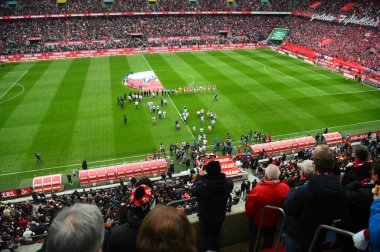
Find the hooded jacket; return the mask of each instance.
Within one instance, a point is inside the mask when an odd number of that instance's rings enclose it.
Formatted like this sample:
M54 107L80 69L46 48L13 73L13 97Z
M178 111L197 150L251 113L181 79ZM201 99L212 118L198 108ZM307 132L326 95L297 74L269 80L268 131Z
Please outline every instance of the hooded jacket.
M127 222L124 224L118 226L114 229L109 237L108 246L108 252L126 251L137 252L139 251L136 244L138 230L142 223L143 219L136 217L130 209L127 213Z
M226 214L227 201L230 194L233 188L233 184L231 180L226 178L226 175L223 173L218 173L216 174L207 174L203 176L197 176L191 191L192 195L197 197L198 205L199 213L198 211L199 218L206 220L210 222L217 222L215 223L223 222Z
M371 178L371 164L367 162L362 162L364 163L355 164L351 167L348 167L344 176L342 180L342 184L345 186L346 186L352 182L355 181L362 181L360 180Z
M338 176L334 175L312 175L309 180L304 185L297 188L293 188L289 193L284 203L284 210L286 214L285 227L285 232L295 240L301 244L304 248L308 248L319 225L323 224L330 225L333 221L342 217L344 208L344 194L343 187L340 182Z

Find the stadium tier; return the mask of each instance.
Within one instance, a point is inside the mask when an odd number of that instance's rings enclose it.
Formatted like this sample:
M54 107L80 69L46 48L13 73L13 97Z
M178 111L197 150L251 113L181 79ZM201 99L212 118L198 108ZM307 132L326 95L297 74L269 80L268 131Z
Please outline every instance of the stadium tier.
M155 234L136 230L159 230L162 216L150 222L160 205L175 206L174 216L180 217L190 231L181 237L188 237L194 247L190 250L182 241L174 251L220 251L221 246L236 245L225 252L253 250L254 246L259 247L260 232L264 228L264 246L271 251L275 233L283 251L307 251L319 224L337 224L350 239L329 238L323 244L333 244L341 251L380 248L379 237L379 209L380 167L379 95L380 83L380 0L132 0L0 0L0 191L0 221L0 252L46 240L40 251L51 251L65 225L56 224L80 204L97 212L88 216L72 215L70 222L82 222L78 227L91 228L91 219L98 215L97 226L101 238L83 238L88 230L74 230L72 241L61 243L59 249L68 251L87 242L101 244L92 251L115 251L118 233L135 249L150 252L155 249L144 249L141 240L157 241ZM265 204L282 213L283 219L269 210L269 217L263 214ZM178 223L174 219L163 226L170 229ZM292 225L283 226L285 215ZM133 224L134 234L125 235ZM167 243L167 235L158 244ZM124 251L130 247L119 246Z
M317 54L349 61L356 62L365 67L377 70L380 64L378 43L379 29L363 26L343 25L339 23L319 21L315 20L308 22L303 17L285 16L219 15L170 15L148 16L116 17L83 17L12 20L1 20L2 25L0 47L1 55L35 54L66 51L80 51L106 49L135 48L144 48L165 46L176 47L184 47L194 45L216 44L221 45L263 42L271 34L273 29L279 27L291 29L284 42L307 48L310 52L308 56ZM220 31L228 31L226 36L221 35ZM142 35L137 37L132 35L137 33ZM49 29L42 29L42 27L49 27ZM121 26L124 32L120 32Z
M204 0L192 1L160 0L153 2L135 0L131 1L116 0L108 3L102 3L102 1L88 1L72 0L62 4L57 4L56 0L45 0L37 3L32 0L20 0L16 1L4 1L2 8L0 10L0 14L4 16L11 15L53 14L78 13L126 12L157 11L292 11L296 10L306 12L340 15L338 14L347 15L366 16L374 18L379 17L379 0L357 0L319 1L315 0L299 1L287 1L283 0L263 1L253 0L255 1L239 0L229 2L221 0L217 1Z

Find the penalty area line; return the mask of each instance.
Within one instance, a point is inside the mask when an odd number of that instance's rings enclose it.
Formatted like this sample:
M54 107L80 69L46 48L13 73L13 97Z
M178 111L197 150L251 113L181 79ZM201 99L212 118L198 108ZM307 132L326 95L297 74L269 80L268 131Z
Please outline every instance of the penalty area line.
M28 71L24 71L24 72L10 87L4 92L6 93L4 93L0 96L0 100L16 85L25 75Z

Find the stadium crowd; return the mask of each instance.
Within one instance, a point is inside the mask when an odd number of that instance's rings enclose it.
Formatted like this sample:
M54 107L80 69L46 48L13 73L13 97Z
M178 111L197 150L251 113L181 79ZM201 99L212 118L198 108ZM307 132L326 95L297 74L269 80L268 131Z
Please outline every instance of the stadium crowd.
M204 43L210 43L217 42L228 43L223 38L219 38L219 31L224 30L231 31L234 36L249 36L254 43L259 39L263 39L269 35L273 26L282 24L281 18L273 18L260 16L253 18L246 16L212 16L208 15L204 16L190 15L192 16L164 16L138 17L84 18L62 19L26 20L18 22L12 21L5 21L0 35L2 39L0 45L2 54L32 53L47 52L65 49L71 49L94 48L101 49L105 48L138 47L144 44L147 45L147 38L154 38L180 36L217 36L217 38L212 38L201 41ZM44 43L92 40L106 40L113 39L118 41L101 43L91 42L87 44L83 45L76 43L72 45L50 45ZM142 38L131 39L128 33L142 33ZM28 38L41 38L41 42L33 43L28 42ZM254 26L258 23L264 24L260 26ZM153 46L158 42L152 42Z
M321 1L309 0L307 1L301 1L296 5L294 9L298 11L305 11L313 13L322 14L331 14L336 16L340 15L344 15L349 16L354 15L360 17L367 17L375 19L380 19L380 6L378 0L348 0L326 1ZM351 2L354 5L346 10L344 9L340 9ZM320 4L314 7L310 8L315 2L320 2Z
M18 2L17 6L8 6L5 2L0 10L0 15L20 15L43 14L91 13L110 12L135 12L158 11L293 11L295 10L321 14L344 15L350 16L353 15L360 17L368 17L378 19L380 15L379 0L356 0L320 1L319 5L309 8L318 1L313 0L303 1L297 1L273 0L269 2L240 0L229 3L225 1L213 1L209 0L187 1L163 0L158 0L154 3L149 3L145 1L132 0L134 1L115 0L110 3L102 3L102 1L86 0L88 1L71 0L64 4L58 4L53 0L44 0L37 3L31 0L23 0ZM350 8L341 10L341 8L350 2L354 5Z
M84 203L98 206L102 214L104 222L105 228L110 230L116 224L125 224L127 217L127 206L131 205L130 198L133 189L142 183L146 184L151 187L157 204L167 204L175 200L186 199L190 198L190 189L193 179L189 177L182 179L174 179L164 176L162 180L153 182L146 178L141 179L138 181L133 177L130 182L124 181L120 181L120 186L111 188L82 190L76 190L70 194L64 194L59 196L53 193L49 198L43 193L38 194L32 191L33 200L33 204L29 201L18 203L0 203L0 249L9 247L13 248L16 244L23 245L29 244L43 237L46 233L52 220L63 207L68 207L77 203ZM190 214L197 210L197 204L194 200L179 204L175 206L186 214Z
M113 12L135 12L158 11L234 11L289 11L290 9L286 1L280 0L264 3L258 0L252 1L240 0L230 3L220 0L215 1L211 0L186 1L164 0L158 0L154 3L148 3L148 1L141 1L135 0L131 1L115 0L111 3L102 4L102 1L86 0L88 1L70 0L65 4L58 4L53 0L45 0L37 3L31 0L23 0L16 6L4 6L0 10L0 15L20 15L43 14L55 14L78 13L90 13Z
M191 154L197 152L197 142L191 146L185 142L181 147L177 144L170 145L171 154L186 160L186 156L193 159L193 168L188 176L180 178L171 178L175 166L170 165L167 174L163 173L161 180L153 182L147 178L143 178L138 181L134 178L129 181L120 180L120 186L111 188L80 190L76 190L70 194L63 194L59 196L54 193L48 197L43 193L38 194L32 191L33 203L29 201L18 203L0 203L0 248L14 248L20 244L29 244L46 235L52 221L58 212L64 207L68 207L78 203L96 205L100 210L106 232L103 248L107 251L109 235L115 226L127 223L129 219L128 210L134 204L134 189L142 185L147 185L151 190L152 197L156 199L156 204L167 204L173 201L192 198L192 189L202 171L198 168L203 165L203 157ZM292 188L304 185L310 178L314 170L312 161L317 153L325 152L333 161L328 173L341 178L341 182L345 189L346 200L350 203L352 195L364 194L365 198L358 203L363 204L354 209L348 208L346 215L341 216L343 220L340 227L354 232L358 232L368 227L369 207L372 203L370 189L375 185L371 181L371 166L373 162L374 172L380 176L380 136L376 136L369 132L367 138L360 143L352 143L348 140L336 148L329 148L323 144L313 148L302 150L291 159L284 154L278 157L273 157L266 155L255 157L246 152L241 153L238 151L233 153L233 159L240 162L243 168L250 168L255 175L266 181L269 166L279 167L278 180ZM254 188L262 183L243 181L240 188L235 188L226 209L231 208L232 197L240 197L244 200L255 192ZM173 205L179 210L187 214L191 214L198 211L198 203L194 200ZM260 139L257 134L252 132L243 137L241 142L254 141L263 142L262 133ZM364 217L359 219L353 225L349 224L352 219L350 214L355 214L358 207ZM347 244L347 251L353 248L352 242ZM227 136L226 140L227 144L232 140ZM165 152L163 146L161 151Z
M377 42L379 35L379 30L363 26L345 26L335 23L316 21L308 22L301 18L295 17L250 16L202 15L184 16L113 17L56 19L3 21L4 26L0 32L0 50L3 55L50 52L80 50L90 50L124 48L136 48L158 46L179 46L209 44L254 43L266 39L270 34L273 28L279 27L292 29L285 42L291 43L309 48L320 54L356 62L376 70L380 65L380 48ZM178 39L170 40L151 39L165 37L177 37L180 36L209 36L205 38L182 40ZM221 36L220 31L228 32L227 37ZM329 43L323 45L322 40L331 39ZM142 36L130 36L137 33Z

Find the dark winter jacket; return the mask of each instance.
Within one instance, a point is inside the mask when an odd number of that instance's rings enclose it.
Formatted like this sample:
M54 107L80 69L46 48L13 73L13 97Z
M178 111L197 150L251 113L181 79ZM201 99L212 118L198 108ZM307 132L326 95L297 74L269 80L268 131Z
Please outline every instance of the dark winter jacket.
M349 184L345 187L345 210L344 215L341 222L337 224L337 227L346 230L356 233L368 227L368 222L370 215L370 208L373 201L373 195L372 190L374 183L362 184L358 181L354 181ZM357 250L354 245L351 237L349 237L342 235L337 235L337 241L339 245L343 247L343 251L348 252L356 252Z
M118 226L114 229L109 237L108 248L108 252L116 252L120 251L137 252L139 251L136 244L138 230L143 220L135 216L130 209L127 214L127 223Z
M198 214L200 219L206 220L210 222L216 223L223 222L226 214L226 210L227 202L229 196L233 188L233 184L231 180L226 178L226 175L223 173L219 173L214 175L207 174L203 176L198 176L192 188L191 192L192 196L197 196L198 206L199 211Z
M330 225L334 220L342 217L344 205L344 195L343 188L339 180L338 176L332 175L312 175L307 183L299 187L291 189L284 203L284 210L286 214L285 227L285 232L295 240L301 244L304 248L308 248L311 242L317 227L322 224Z
M348 167L344 176L342 180L342 184L345 186L354 181L360 181L367 178L371 178L371 164L366 162L356 167L352 166L353 167Z

